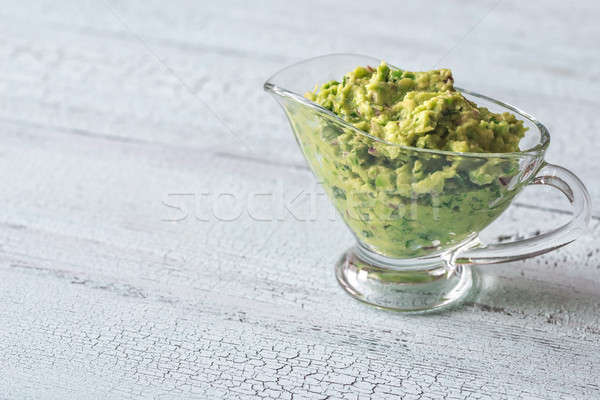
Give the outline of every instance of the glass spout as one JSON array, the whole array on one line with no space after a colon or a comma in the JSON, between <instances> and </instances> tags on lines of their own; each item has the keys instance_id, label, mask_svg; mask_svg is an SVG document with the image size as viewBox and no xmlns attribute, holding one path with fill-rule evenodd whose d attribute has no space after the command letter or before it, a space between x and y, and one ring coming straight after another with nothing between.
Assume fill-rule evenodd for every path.
<instances>
[{"instance_id":1,"label":"glass spout","mask_svg":"<svg viewBox=\"0 0 600 400\"><path fill-rule=\"evenodd\" d=\"M276 94L281 94L282 92L295 94L301 97L306 92L313 89L316 84L333 80L338 79L347 72L360 65L378 65L381 60L373 57L354 54L333 54L331 55L321 56L301 61L297 63L282 69L273 75L265 82L264 87L266 91Z\"/></svg>"}]
</instances>

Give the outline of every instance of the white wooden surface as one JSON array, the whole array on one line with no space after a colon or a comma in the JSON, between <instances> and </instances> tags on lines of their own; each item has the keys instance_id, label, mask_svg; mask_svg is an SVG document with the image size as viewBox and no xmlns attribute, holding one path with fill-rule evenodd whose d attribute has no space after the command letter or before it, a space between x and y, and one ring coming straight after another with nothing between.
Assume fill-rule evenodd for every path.
<instances>
[{"instance_id":1,"label":"white wooden surface","mask_svg":"<svg viewBox=\"0 0 600 400\"><path fill-rule=\"evenodd\" d=\"M141 1L32 1L3 1L0 10L0 179L0 398L264 398L543 399L600 399L600 210L595 208L591 232L573 245L532 260L482 269L482 291L458 310L427 316L407 316L375 310L351 300L336 284L331 264L353 242L340 221L329 221L322 202L316 220L257 221L244 214L234 222L193 218L205 214L199 194L228 192L240 197L283 187L287 196L315 187L277 104L261 90L262 82L275 70L305 57L334 52L355 52L378 56L407 68L452 67L457 83L520 106L545 122L553 134L548 159L571 169L586 182L596 205L600 204L598 113L600 94L600 10L594 1L494 2L347 2ZM565 220L567 205L556 193L529 188L488 235L528 236ZM273 209L259 200L255 212L272 216ZM298 213L307 211L307 201L299 200L294 206Z\"/></svg>"}]
</instances>

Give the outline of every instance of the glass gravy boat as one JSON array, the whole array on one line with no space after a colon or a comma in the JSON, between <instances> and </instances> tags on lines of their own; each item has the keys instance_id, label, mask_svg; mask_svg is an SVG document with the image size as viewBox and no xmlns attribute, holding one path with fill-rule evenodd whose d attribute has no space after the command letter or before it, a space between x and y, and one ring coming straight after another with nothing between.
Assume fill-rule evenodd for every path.
<instances>
[{"instance_id":1,"label":"glass gravy boat","mask_svg":"<svg viewBox=\"0 0 600 400\"><path fill-rule=\"evenodd\" d=\"M539 255L570 243L586 230L590 219L590 197L583 183L567 169L544 162L544 155L550 140L547 129L532 116L512 106L470 91L457 88L466 98L493 111L514 113L529 129L520 143L522 151L511 153L460 153L417 148L388 143L356 128L328 110L304 98L303 94L320 84L339 78L358 66L379 65L380 59L360 55L334 54L306 60L287 67L273 75L264 85L265 90L272 94L283 108L305 158L339 213L356 238L357 244L344 254L335 267L337 280L346 291L359 300L383 308L409 312L422 312L450 305L466 296L474 284L473 265L507 262ZM565 225L533 238L500 244L483 243L477 235L501 214L524 187L532 184L550 186L562 192L572 205L573 218Z\"/></svg>"}]
</instances>

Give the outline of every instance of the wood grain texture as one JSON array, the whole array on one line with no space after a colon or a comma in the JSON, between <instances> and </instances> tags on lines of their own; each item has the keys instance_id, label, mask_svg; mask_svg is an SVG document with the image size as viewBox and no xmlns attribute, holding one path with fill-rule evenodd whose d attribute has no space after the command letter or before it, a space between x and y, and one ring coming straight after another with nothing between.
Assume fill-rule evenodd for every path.
<instances>
[{"instance_id":1,"label":"wood grain texture","mask_svg":"<svg viewBox=\"0 0 600 400\"><path fill-rule=\"evenodd\" d=\"M600 203L598 124L599 70L600 9L594 3L442 2L434 8L423 2L379 3L304 2L293 4L265 1L250 5L245 2L62 1L31 0L27 5L4 1L0 12L0 178L3 184L0 194L0 398L263 398L542 399L594 399L600 397L600 210L594 207L591 233L571 245L535 259L480 269L480 288L460 309L419 317L378 311L351 300L334 282L332 263L353 241L339 218L331 218L325 198L318 196L313 217L307 194L317 190L277 105L261 90L262 83L275 70L302 58L337 51L374 54L411 69L451 65L458 83L512 103L538 116L552 131L552 143L547 159L570 168L585 181L596 205ZM530 188L485 235L528 237L568 219L566 201L546 189ZM298 218L259 199L246 208L249 195L281 191ZM235 209L212 200L217 193L233 193L242 209L240 217L228 222Z\"/></svg>"}]
</instances>

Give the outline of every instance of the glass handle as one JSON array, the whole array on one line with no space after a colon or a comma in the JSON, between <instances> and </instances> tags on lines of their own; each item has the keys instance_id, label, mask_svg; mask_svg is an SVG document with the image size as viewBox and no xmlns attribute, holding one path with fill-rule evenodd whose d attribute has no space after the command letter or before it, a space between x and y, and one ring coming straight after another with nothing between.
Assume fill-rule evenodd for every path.
<instances>
[{"instance_id":1,"label":"glass handle","mask_svg":"<svg viewBox=\"0 0 600 400\"><path fill-rule=\"evenodd\" d=\"M591 200L587 189L578 177L568 170L559 166L546 163L539 171L537 175L530 184L535 185L547 185L559 190L565 195L571 204L573 212L572 219L564 225L555 229L532 238L507 243L487 244L477 240L470 246L463 250L459 249L452 255L450 261L456 264L489 264L519 260L539 255L556 249L572 242L587 231L591 216Z\"/></svg>"}]
</instances>

